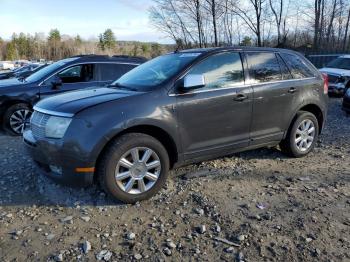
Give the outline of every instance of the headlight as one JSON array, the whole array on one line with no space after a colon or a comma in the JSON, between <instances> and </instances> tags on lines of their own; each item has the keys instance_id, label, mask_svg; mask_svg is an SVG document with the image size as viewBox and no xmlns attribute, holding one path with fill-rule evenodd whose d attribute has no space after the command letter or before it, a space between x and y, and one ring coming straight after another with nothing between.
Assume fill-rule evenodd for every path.
<instances>
[{"instance_id":1,"label":"headlight","mask_svg":"<svg viewBox=\"0 0 350 262\"><path fill-rule=\"evenodd\" d=\"M60 117L54 116L50 116L50 117L47 122L45 129L45 136L49 138L63 138L64 135L68 127L72 120L71 118Z\"/></svg>"},{"instance_id":2,"label":"headlight","mask_svg":"<svg viewBox=\"0 0 350 262\"><path fill-rule=\"evenodd\" d=\"M349 96L350 98L350 88L348 88L346 92L347 96Z\"/></svg>"}]
</instances>

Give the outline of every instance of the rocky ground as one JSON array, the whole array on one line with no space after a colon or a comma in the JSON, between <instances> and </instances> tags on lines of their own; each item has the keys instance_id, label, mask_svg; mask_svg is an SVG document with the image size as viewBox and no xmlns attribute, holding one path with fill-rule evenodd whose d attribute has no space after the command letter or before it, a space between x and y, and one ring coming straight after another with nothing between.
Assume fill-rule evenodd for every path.
<instances>
[{"instance_id":1,"label":"rocky ground","mask_svg":"<svg viewBox=\"0 0 350 262\"><path fill-rule=\"evenodd\" d=\"M112 202L97 188L79 190L62 187L37 174L31 160L25 155L20 138L0 136L0 261L92 261L97 260L114 261L118 260L183 261L193 260L216 261L350 261L350 121L340 109L341 99L331 99L327 126L314 152L302 159L287 158L276 148L255 150L173 171L166 188L152 199L131 206Z\"/></svg>"}]
</instances>

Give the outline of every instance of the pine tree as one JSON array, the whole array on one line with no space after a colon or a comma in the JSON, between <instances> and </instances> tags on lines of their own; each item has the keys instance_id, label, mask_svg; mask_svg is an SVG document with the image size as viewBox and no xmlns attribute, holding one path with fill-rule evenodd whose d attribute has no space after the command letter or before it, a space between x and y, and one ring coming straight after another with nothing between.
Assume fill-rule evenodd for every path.
<instances>
[{"instance_id":1,"label":"pine tree","mask_svg":"<svg viewBox=\"0 0 350 262\"><path fill-rule=\"evenodd\" d=\"M61 42L61 37L60 33L58 29L52 29L49 33L48 39L48 43L50 52L50 59L56 60L60 59L60 53L59 55Z\"/></svg>"},{"instance_id":2,"label":"pine tree","mask_svg":"<svg viewBox=\"0 0 350 262\"><path fill-rule=\"evenodd\" d=\"M116 46L116 39L114 34L112 30L110 29L106 29L104 33L99 35L99 45L98 43L99 48L103 51L107 50L111 50L115 48Z\"/></svg>"},{"instance_id":3,"label":"pine tree","mask_svg":"<svg viewBox=\"0 0 350 262\"><path fill-rule=\"evenodd\" d=\"M12 60L12 61L17 59L18 57L18 52L16 48L16 45L14 41L12 41L7 44L6 60Z\"/></svg>"}]
</instances>

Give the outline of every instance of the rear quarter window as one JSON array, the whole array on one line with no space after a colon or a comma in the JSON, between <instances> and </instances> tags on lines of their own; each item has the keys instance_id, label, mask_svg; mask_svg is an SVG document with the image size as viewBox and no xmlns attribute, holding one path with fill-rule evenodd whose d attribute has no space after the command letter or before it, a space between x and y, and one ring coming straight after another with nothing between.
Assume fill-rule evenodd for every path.
<instances>
[{"instance_id":1,"label":"rear quarter window","mask_svg":"<svg viewBox=\"0 0 350 262\"><path fill-rule=\"evenodd\" d=\"M126 73L137 66L138 65L124 64L115 64L111 63L111 64L106 63L102 63L100 64L96 64L96 80L100 81L104 81L115 80L119 78Z\"/></svg>"},{"instance_id":2,"label":"rear quarter window","mask_svg":"<svg viewBox=\"0 0 350 262\"><path fill-rule=\"evenodd\" d=\"M286 63L289 68L293 78L299 79L311 77L315 77L317 75L315 71L312 67L312 66L307 63L303 58L297 55L284 53L279 54L281 55L283 59Z\"/></svg>"}]
</instances>

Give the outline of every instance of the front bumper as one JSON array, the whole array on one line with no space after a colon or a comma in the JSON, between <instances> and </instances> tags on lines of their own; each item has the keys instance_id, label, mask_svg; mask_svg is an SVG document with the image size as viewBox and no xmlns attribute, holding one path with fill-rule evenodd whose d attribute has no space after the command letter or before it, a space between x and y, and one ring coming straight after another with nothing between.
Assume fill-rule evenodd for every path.
<instances>
[{"instance_id":1,"label":"front bumper","mask_svg":"<svg viewBox=\"0 0 350 262\"><path fill-rule=\"evenodd\" d=\"M345 95L343 99L342 108L345 112L350 113L350 97L346 95Z\"/></svg>"},{"instance_id":2,"label":"front bumper","mask_svg":"<svg viewBox=\"0 0 350 262\"><path fill-rule=\"evenodd\" d=\"M328 91L329 94L342 95L344 95L345 91L345 87L340 88L339 86L335 85L329 84Z\"/></svg>"},{"instance_id":3,"label":"front bumper","mask_svg":"<svg viewBox=\"0 0 350 262\"><path fill-rule=\"evenodd\" d=\"M94 175L94 171L86 171L86 169L93 169L94 164L80 157L85 154L79 152L79 148L68 146L61 140L36 140L32 134L32 130L26 130L23 135L23 140L26 147L27 151L39 168L40 172L60 183L72 186L87 186L93 184ZM85 169L84 172L77 172L76 168Z\"/></svg>"}]
</instances>

